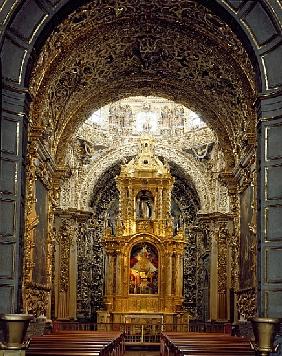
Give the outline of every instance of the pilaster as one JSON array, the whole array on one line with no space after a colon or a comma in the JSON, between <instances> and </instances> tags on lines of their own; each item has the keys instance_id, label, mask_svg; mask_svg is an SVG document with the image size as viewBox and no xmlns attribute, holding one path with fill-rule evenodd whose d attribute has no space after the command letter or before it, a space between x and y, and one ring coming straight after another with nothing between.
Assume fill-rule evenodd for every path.
<instances>
[{"instance_id":1,"label":"pilaster","mask_svg":"<svg viewBox=\"0 0 282 356\"><path fill-rule=\"evenodd\" d=\"M0 295L0 313L12 313L22 311L21 289L22 277L22 269L23 249L21 248L23 241L23 233L24 221L23 216L25 189L25 174L24 169L25 165L26 143L28 120L26 113L28 110L30 98L26 88L11 84L2 86L2 98L1 103L2 111L0 127L1 137L1 159L0 179L1 177L0 210L1 221L0 228L0 259L2 263L0 275L1 282Z\"/></svg>"}]
</instances>

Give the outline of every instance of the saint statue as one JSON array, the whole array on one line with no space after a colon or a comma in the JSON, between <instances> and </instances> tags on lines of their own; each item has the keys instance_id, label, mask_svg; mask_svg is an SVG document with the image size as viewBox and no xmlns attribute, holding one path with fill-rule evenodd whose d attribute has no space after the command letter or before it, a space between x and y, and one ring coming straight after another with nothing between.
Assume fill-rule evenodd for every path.
<instances>
[{"instance_id":1,"label":"saint statue","mask_svg":"<svg viewBox=\"0 0 282 356\"><path fill-rule=\"evenodd\" d=\"M142 200L140 201L140 205L141 217L144 218L150 218L151 216L151 209L150 202L147 200Z\"/></svg>"},{"instance_id":2,"label":"saint statue","mask_svg":"<svg viewBox=\"0 0 282 356\"><path fill-rule=\"evenodd\" d=\"M136 198L136 215L137 219L141 219L144 220L148 219L152 219L154 214L154 198L151 192L146 190L141 190L138 194Z\"/></svg>"},{"instance_id":3,"label":"saint statue","mask_svg":"<svg viewBox=\"0 0 282 356\"><path fill-rule=\"evenodd\" d=\"M148 199L139 199L138 206L138 217L142 219L150 219L152 216L152 205L150 200Z\"/></svg>"}]
</instances>

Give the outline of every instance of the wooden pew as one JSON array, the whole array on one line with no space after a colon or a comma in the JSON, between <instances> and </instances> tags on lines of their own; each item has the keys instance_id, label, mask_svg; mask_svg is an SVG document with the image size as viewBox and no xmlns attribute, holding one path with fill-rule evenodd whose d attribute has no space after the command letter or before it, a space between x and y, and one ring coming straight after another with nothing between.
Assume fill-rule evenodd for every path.
<instances>
[{"instance_id":1,"label":"wooden pew","mask_svg":"<svg viewBox=\"0 0 282 356\"><path fill-rule=\"evenodd\" d=\"M122 356L124 353L124 334L117 332L108 332L86 331L70 332L64 331L42 336L37 336L32 338L29 348L26 353L27 356L31 355L35 356L39 355L68 356Z\"/></svg>"},{"instance_id":2,"label":"wooden pew","mask_svg":"<svg viewBox=\"0 0 282 356\"><path fill-rule=\"evenodd\" d=\"M161 333L161 356L212 356L221 355L230 356L241 355L243 356L254 355L254 351L251 349L250 344L246 339L237 337L229 336L225 334L211 333L171 333Z\"/></svg>"},{"instance_id":3,"label":"wooden pew","mask_svg":"<svg viewBox=\"0 0 282 356\"><path fill-rule=\"evenodd\" d=\"M91 337L87 337L80 335L78 337L72 334L73 335L68 335L38 338L34 338L31 343L30 349L28 350L28 354L33 355L41 354L42 355L48 354L59 355L101 355L115 355L119 356L123 354L123 347L119 338L119 334L117 338L102 337L104 339L97 337L95 338Z\"/></svg>"}]
</instances>

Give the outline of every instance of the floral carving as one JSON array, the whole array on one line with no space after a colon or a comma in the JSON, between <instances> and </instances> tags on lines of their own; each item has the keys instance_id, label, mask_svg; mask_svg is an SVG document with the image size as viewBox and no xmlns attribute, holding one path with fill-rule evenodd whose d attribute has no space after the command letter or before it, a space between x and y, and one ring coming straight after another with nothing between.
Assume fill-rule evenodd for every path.
<instances>
[{"instance_id":1,"label":"floral carving","mask_svg":"<svg viewBox=\"0 0 282 356\"><path fill-rule=\"evenodd\" d=\"M208 276L209 246L204 245L205 228L200 226L200 232L186 227L194 222L200 209L203 213L221 212L233 214L234 232L227 236L222 229L219 238L219 264L222 274L219 280L219 290L226 291L226 243L228 238L231 249L231 287L238 288L239 221L238 193L250 182L252 171L256 116L253 104L255 96L255 78L251 63L241 43L226 24L197 1L182 0L174 2L168 0L151 2L126 0L105 2L98 0L92 0L71 13L54 31L44 45L34 68L29 88L32 98L29 130L40 137L41 145L31 143L27 169L27 191L25 249L25 269L24 278L27 308L32 308L38 300L38 307L35 313L45 313L50 295L49 286L30 286L31 273L34 263L31 256L34 245L33 232L37 222L35 211L34 180L39 176L50 193L48 249L48 261L52 253L52 245L55 238L61 250L59 291L66 294L69 288L69 255L78 224L77 220L64 220L60 231L54 236L53 231L53 214L57 204L64 210L72 208L91 212L95 221L95 233L91 222L79 224L78 257L79 261L78 312L85 317L91 317L100 305L102 289L102 268L100 240L104 229L104 222L111 203L117 200L117 191L110 170L118 171L120 162L136 154L136 143L133 138L124 143L116 134L112 142L93 129L88 131L89 137L82 136L78 129L90 113L106 104L131 95L155 95L168 97L201 113L214 132L204 129L198 141L193 133L182 137L177 145L167 137L160 142L155 153L174 168L176 180L172 194L174 200L179 202L185 223L184 230L188 243L184 260L185 290L185 301L190 310L199 317L206 318L199 306L204 305L204 285L196 283ZM251 296L251 315L255 301L251 291L251 295L240 294L238 304L242 314L246 316L247 298ZM52 267L51 263L47 267L47 278L50 283ZM126 112L125 118L131 120L130 108L124 108ZM86 248L89 258L83 259ZM196 264L200 266L196 277ZM255 224L249 228L255 231ZM255 243L251 252L255 253Z\"/></svg>"},{"instance_id":2,"label":"floral carving","mask_svg":"<svg viewBox=\"0 0 282 356\"><path fill-rule=\"evenodd\" d=\"M68 139L94 108L121 97L142 93L169 96L188 106L196 107L208 121L218 135L219 141L225 153L227 164L231 166L240 159L240 155L242 124L246 137L250 138L255 131L255 113L253 107L255 82L252 67L247 55L237 38L221 20L196 1L172 3L168 1L150 3L150 12L146 3L140 2L137 7L133 1L121 1L117 17L116 6L97 1L93 1L79 8L64 21L49 38L40 55L37 65L34 69L30 87L33 99L31 117L36 116L50 134L52 129L54 133L50 138L52 154L60 161L64 157ZM247 146L251 143L252 139L247 139Z\"/></svg>"}]
</instances>

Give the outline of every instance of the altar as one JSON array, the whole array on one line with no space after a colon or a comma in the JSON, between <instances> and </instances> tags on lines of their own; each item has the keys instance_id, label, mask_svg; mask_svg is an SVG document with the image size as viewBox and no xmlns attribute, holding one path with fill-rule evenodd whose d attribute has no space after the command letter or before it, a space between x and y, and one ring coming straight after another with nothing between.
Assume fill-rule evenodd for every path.
<instances>
[{"instance_id":1,"label":"altar","mask_svg":"<svg viewBox=\"0 0 282 356\"><path fill-rule=\"evenodd\" d=\"M105 323L98 324L99 330L122 330L125 335L125 342L128 344L132 344L136 345L138 343L142 344L147 343L154 343L159 344L159 338L162 331L172 331L187 332L189 329L188 313L152 313L148 312L144 313L121 313L117 312L111 313L100 311L99 314L99 319L104 321Z\"/></svg>"},{"instance_id":2,"label":"altar","mask_svg":"<svg viewBox=\"0 0 282 356\"><path fill-rule=\"evenodd\" d=\"M188 313L183 311L183 256L186 243L182 228L174 235L171 212L171 193L174 181L167 165L161 162L154 152L154 139L150 136L146 136L141 139L137 156L128 163L122 165L120 174L116 179L119 195L119 215L116 220L117 224L114 235L112 229L106 229L103 239L105 254L105 275L106 275L104 300L105 310L98 311L98 323L106 322L120 324L142 326L144 331L147 324L159 329L168 324L188 324Z\"/></svg>"}]
</instances>

